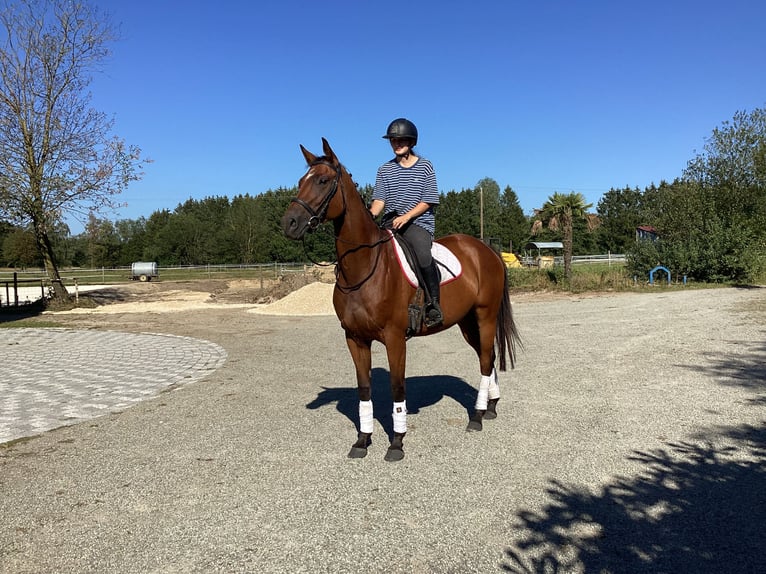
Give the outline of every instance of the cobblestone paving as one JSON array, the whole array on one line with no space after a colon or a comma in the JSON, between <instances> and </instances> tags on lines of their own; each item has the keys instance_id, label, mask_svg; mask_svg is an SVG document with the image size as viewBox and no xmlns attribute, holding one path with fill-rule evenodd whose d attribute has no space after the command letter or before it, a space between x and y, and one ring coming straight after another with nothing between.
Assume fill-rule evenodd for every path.
<instances>
[{"instance_id":1,"label":"cobblestone paving","mask_svg":"<svg viewBox=\"0 0 766 574\"><path fill-rule=\"evenodd\" d=\"M110 331L92 331L57 328L35 329L11 329L0 329L0 443L36 434L124 409L171 386L198 381L219 368L226 361L227 351L213 343L193 338L159 334L134 334Z\"/></svg>"}]
</instances>

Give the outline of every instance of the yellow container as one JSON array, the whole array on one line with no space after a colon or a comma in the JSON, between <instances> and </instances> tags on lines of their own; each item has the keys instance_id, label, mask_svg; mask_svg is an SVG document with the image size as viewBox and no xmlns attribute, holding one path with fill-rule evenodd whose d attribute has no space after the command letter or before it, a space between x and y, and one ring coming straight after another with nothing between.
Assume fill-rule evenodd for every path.
<instances>
[{"instance_id":1,"label":"yellow container","mask_svg":"<svg viewBox=\"0 0 766 574\"><path fill-rule=\"evenodd\" d=\"M543 268L552 268L554 265L554 256L539 256L537 259L538 267L542 269Z\"/></svg>"}]
</instances>

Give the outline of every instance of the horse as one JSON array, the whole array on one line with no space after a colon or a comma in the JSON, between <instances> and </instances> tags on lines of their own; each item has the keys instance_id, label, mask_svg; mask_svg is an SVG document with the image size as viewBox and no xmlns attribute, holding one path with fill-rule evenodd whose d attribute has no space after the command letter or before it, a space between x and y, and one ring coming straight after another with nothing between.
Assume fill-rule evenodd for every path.
<instances>
[{"instance_id":1,"label":"horse","mask_svg":"<svg viewBox=\"0 0 766 574\"><path fill-rule=\"evenodd\" d=\"M292 199L281 220L282 231L288 239L299 240L325 222L331 221L334 229L336 256L336 281L333 293L333 305L345 335L346 343L355 367L359 401L359 425L357 437L348 454L348 458L362 458L367 455L373 430L373 414L371 396L371 347L373 340L382 343L386 350L394 408L393 413L394 431L385 458L388 462L404 459L403 441L407 431L405 379L406 342L412 334L409 306L417 290L406 277L393 244L393 234L376 223L350 175L338 159L326 139L322 138L324 156L317 156L299 145L309 169L299 180L297 196ZM442 324L430 327L421 322L413 336L427 336L458 325L465 340L478 355L481 378L474 412L470 415L467 430L482 430L482 419L494 419L497 415L496 405L500 397L495 361L502 372L506 370L508 356L512 369L515 365L516 347L521 341L513 316L509 295L507 269L499 253L477 238L462 234L451 234L436 240L455 255L461 266L460 274L443 284L441 291Z\"/></svg>"}]
</instances>

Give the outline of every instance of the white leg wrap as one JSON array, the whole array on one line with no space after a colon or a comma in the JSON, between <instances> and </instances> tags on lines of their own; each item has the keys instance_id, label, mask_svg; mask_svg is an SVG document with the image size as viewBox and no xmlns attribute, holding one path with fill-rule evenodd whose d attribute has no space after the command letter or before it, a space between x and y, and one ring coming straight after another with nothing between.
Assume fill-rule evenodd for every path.
<instances>
[{"instance_id":1,"label":"white leg wrap","mask_svg":"<svg viewBox=\"0 0 766 574\"><path fill-rule=\"evenodd\" d=\"M491 380L488 391L488 395L489 399L500 399L500 389L497 380L497 374L494 368L490 376Z\"/></svg>"},{"instance_id":2,"label":"white leg wrap","mask_svg":"<svg viewBox=\"0 0 766 574\"><path fill-rule=\"evenodd\" d=\"M488 394L491 381L491 376L482 376L475 407L476 410L486 410L488 402Z\"/></svg>"},{"instance_id":3,"label":"white leg wrap","mask_svg":"<svg viewBox=\"0 0 766 574\"><path fill-rule=\"evenodd\" d=\"M371 400L367 401L359 401L359 408L360 432L365 433L373 433L373 405Z\"/></svg>"},{"instance_id":4,"label":"white leg wrap","mask_svg":"<svg viewBox=\"0 0 766 574\"><path fill-rule=\"evenodd\" d=\"M406 402L393 402L393 427L395 433L405 433L407 430L406 416L407 412L406 406Z\"/></svg>"}]
</instances>

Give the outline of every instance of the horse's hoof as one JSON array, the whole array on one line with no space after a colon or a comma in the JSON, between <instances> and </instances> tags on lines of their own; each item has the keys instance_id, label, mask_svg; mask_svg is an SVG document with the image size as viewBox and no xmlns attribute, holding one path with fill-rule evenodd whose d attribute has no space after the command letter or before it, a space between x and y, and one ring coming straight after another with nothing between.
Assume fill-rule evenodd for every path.
<instances>
[{"instance_id":1,"label":"horse's hoof","mask_svg":"<svg viewBox=\"0 0 766 574\"><path fill-rule=\"evenodd\" d=\"M385 456L384 460L388 462L393 462L402 460L404 457L404 451L397 448L389 447Z\"/></svg>"},{"instance_id":2,"label":"horse's hoof","mask_svg":"<svg viewBox=\"0 0 766 574\"><path fill-rule=\"evenodd\" d=\"M469 420L466 430L469 431L481 431L483 427L482 424L482 420L484 416L484 411L475 411Z\"/></svg>"},{"instance_id":3,"label":"horse's hoof","mask_svg":"<svg viewBox=\"0 0 766 574\"><path fill-rule=\"evenodd\" d=\"M348 458L358 459L363 458L367 455L367 448L362 448L353 446L348 454Z\"/></svg>"},{"instance_id":4,"label":"horse's hoof","mask_svg":"<svg viewBox=\"0 0 766 574\"><path fill-rule=\"evenodd\" d=\"M481 420L470 420L467 426L466 431L482 431L483 427Z\"/></svg>"},{"instance_id":5,"label":"horse's hoof","mask_svg":"<svg viewBox=\"0 0 766 574\"><path fill-rule=\"evenodd\" d=\"M483 418L487 420L492 420L497 418L496 406L499 399L491 399L488 404L487 409L485 413Z\"/></svg>"}]
</instances>

